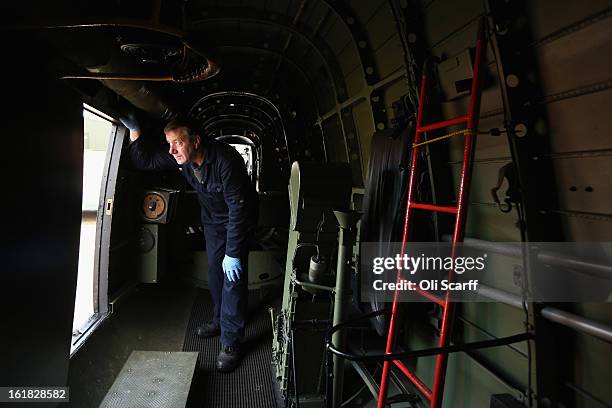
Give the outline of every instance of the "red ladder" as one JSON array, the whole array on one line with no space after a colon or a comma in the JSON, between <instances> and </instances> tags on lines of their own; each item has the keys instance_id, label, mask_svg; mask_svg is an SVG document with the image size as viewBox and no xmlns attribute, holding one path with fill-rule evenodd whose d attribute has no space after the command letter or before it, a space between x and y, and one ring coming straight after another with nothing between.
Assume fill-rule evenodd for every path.
<instances>
[{"instance_id":1,"label":"red ladder","mask_svg":"<svg viewBox=\"0 0 612 408\"><path fill-rule=\"evenodd\" d=\"M427 78L426 72L423 72L416 130L412 151L406 212L402 243L401 255L404 255L414 209L455 214L455 221L451 255L455 257L456 243L463 241L465 220L467 213L468 199L478 125L482 87L482 70L485 48L483 24L481 22L476 44L475 61L468 115L423 126L422 121L423 108L425 99ZM413 197L419 150L422 145L456 135L461 133L465 135L464 141L463 160L457 202L457 206L441 206L414 202ZM437 355L433 387L433 391L409 368L400 360L384 361L377 408L384 408L386 401L390 363L394 364L423 394L430 402L430 408L439 408L442 404L448 355L443 353ZM453 321L454 303L449 301L449 292L443 300L428 291L417 290L419 294L443 308L442 324L439 341L439 347L449 346ZM390 355L393 351L396 331L398 308L398 291L394 296L385 353ZM422 142L421 138L423 133L466 123L466 129Z\"/></svg>"}]
</instances>

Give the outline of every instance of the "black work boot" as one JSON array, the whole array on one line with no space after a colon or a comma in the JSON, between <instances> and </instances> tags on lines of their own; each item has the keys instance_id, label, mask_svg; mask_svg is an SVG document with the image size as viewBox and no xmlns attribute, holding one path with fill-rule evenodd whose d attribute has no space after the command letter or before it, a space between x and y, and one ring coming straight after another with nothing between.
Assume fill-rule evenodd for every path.
<instances>
[{"instance_id":1,"label":"black work boot","mask_svg":"<svg viewBox=\"0 0 612 408\"><path fill-rule=\"evenodd\" d=\"M212 337L216 336L220 334L220 327L218 323L216 324L212 321L210 321L198 327L196 332L197 336L204 338Z\"/></svg>"},{"instance_id":2,"label":"black work boot","mask_svg":"<svg viewBox=\"0 0 612 408\"><path fill-rule=\"evenodd\" d=\"M239 365L241 356L240 354L240 350L238 346L222 346L217 359L216 366L217 370L221 372L231 372Z\"/></svg>"}]
</instances>

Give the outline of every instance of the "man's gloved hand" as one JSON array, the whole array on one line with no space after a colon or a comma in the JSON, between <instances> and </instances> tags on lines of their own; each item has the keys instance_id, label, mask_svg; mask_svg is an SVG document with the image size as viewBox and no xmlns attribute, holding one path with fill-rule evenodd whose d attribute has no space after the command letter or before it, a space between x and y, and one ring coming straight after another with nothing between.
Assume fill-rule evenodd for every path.
<instances>
[{"instance_id":1,"label":"man's gloved hand","mask_svg":"<svg viewBox=\"0 0 612 408\"><path fill-rule=\"evenodd\" d=\"M242 269L241 262L239 258L235 258L225 255L225 256L222 262L222 266L223 270L227 277L230 282L237 282L240 278L241 272L242 274Z\"/></svg>"},{"instance_id":2,"label":"man's gloved hand","mask_svg":"<svg viewBox=\"0 0 612 408\"><path fill-rule=\"evenodd\" d=\"M133 111L119 117L119 119L123 125L131 131L140 131L140 127L135 115Z\"/></svg>"}]
</instances>

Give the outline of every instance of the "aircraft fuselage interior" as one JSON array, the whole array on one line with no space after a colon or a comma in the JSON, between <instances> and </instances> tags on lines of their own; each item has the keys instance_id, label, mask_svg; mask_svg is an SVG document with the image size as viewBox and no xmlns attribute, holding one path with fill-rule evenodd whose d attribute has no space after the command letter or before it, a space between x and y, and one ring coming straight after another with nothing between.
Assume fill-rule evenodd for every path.
<instances>
[{"instance_id":1,"label":"aircraft fuselage interior","mask_svg":"<svg viewBox=\"0 0 612 408\"><path fill-rule=\"evenodd\" d=\"M193 408L496 407L612 408L612 0L274 0L26 1L1 4L3 131L2 172L0 406Z\"/></svg>"}]
</instances>

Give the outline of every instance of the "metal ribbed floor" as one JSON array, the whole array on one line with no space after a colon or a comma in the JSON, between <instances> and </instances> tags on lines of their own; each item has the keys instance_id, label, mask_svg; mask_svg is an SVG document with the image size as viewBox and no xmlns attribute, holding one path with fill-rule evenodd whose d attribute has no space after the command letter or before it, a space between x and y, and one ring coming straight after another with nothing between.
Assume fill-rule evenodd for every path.
<instances>
[{"instance_id":1,"label":"metal ribbed floor","mask_svg":"<svg viewBox=\"0 0 612 408\"><path fill-rule=\"evenodd\" d=\"M257 294L249 293L249 317L246 328L245 341L243 345L244 355L240 365L233 373L221 373L216 371L215 364L220 347L219 336L203 340L195 335L196 327L212 318L212 303L208 291L200 290L195 300L187 330L183 351L195 351L200 352L189 407L226 408L276 408L276 404L272 381L271 358L271 345L272 339L271 320L267 307L256 302Z\"/></svg>"}]
</instances>

